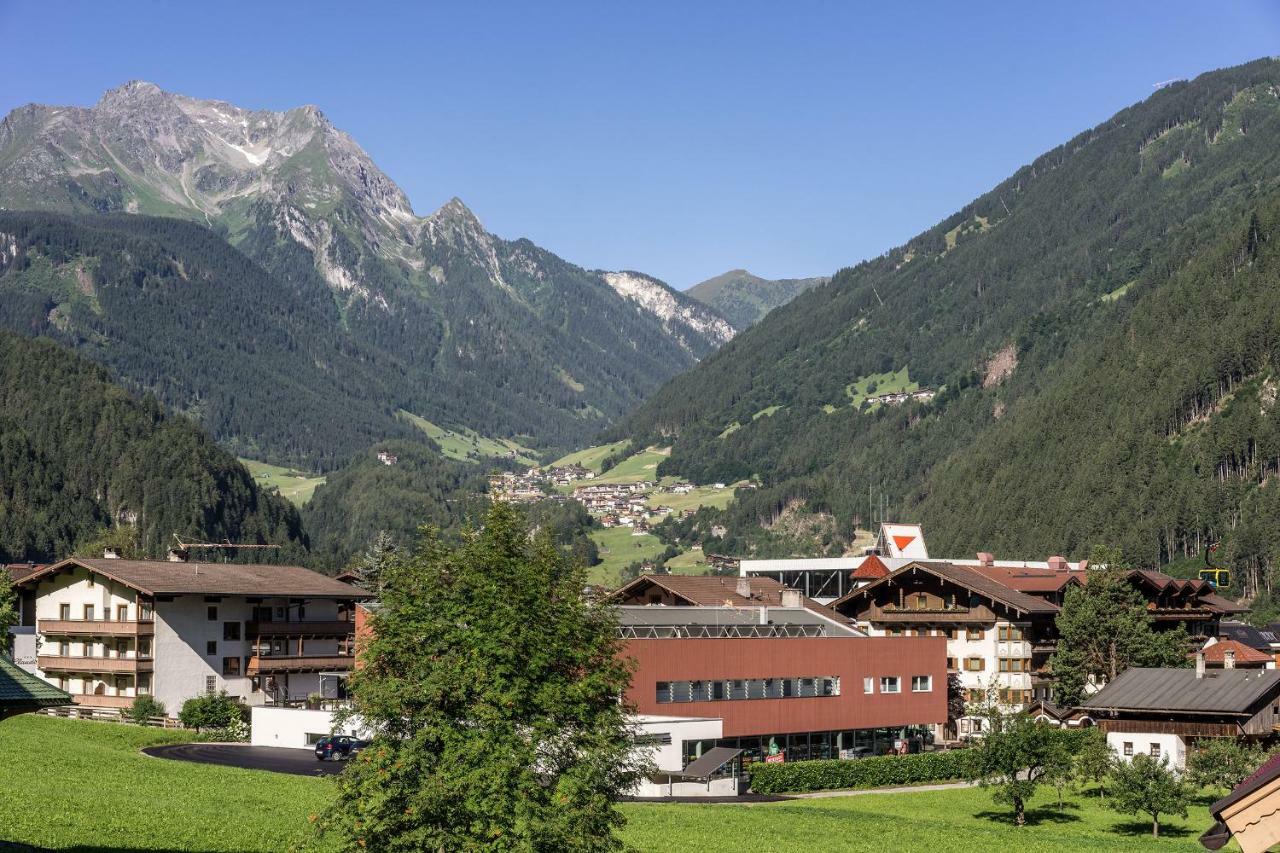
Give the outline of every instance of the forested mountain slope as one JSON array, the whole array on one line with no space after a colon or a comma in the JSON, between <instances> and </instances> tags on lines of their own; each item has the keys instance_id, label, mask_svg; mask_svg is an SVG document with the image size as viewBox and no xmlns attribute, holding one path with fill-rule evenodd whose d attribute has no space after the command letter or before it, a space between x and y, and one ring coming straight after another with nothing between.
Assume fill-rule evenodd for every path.
<instances>
[{"instance_id":1,"label":"forested mountain slope","mask_svg":"<svg viewBox=\"0 0 1280 853\"><path fill-rule=\"evenodd\" d=\"M237 455L272 458L324 471L381 438L415 435L413 427L396 417L396 410L426 406L423 395L415 396L404 365L359 341L331 333L340 320L335 305L324 294L291 286L269 274L204 227L181 220L123 215L65 215L0 211L0 325L23 333L49 337L106 366L136 393L151 393L172 410L188 414Z\"/></svg>"},{"instance_id":2,"label":"forested mountain slope","mask_svg":"<svg viewBox=\"0 0 1280 853\"><path fill-rule=\"evenodd\" d=\"M1080 553L1092 542L1119 542L1146 563L1192 554L1206 539L1225 538L1237 560L1257 562L1278 552L1251 533L1250 517L1267 524L1273 471L1280 451L1272 442L1275 363L1280 351L1271 330L1280 312L1270 251L1280 235L1275 212L1280 185L1280 63L1263 60L1169 86L1033 162L953 216L888 254L837 274L831 284L804 293L653 396L618 434L674 446L663 472L726 481L753 475L765 485L730 509L725 537L710 537L711 519L697 521L710 547L757 553L813 552L816 529L839 551L853 520L865 520L868 485L884 493L892 515L924 523L933 552L943 554L995 548L1023 554ZM888 407L868 400L876 384L900 380L906 370L913 382L938 392L932 400Z\"/></svg>"},{"instance_id":3,"label":"forested mountain slope","mask_svg":"<svg viewBox=\"0 0 1280 853\"><path fill-rule=\"evenodd\" d=\"M649 277L584 270L525 240L506 241L495 236L456 198L426 218L415 215L407 198L355 142L312 106L281 113L245 110L225 102L196 100L136 81L109 92L92 109L27 105L0 120L0 207L82 213L123 212L185 218L216 229L327 325L324 333L339 348L358 352L418 401L414 413L446 427L464 426L497 438L527 437L539 447L580 445L666 380L732 337L733 329L720 315ZM272 436L236 433L241 440L261 443L272 459L301 460ZM366 385L365 376L346 377L344 363L323 364L350 395ZM349 456L349 446L337 451L301 431L306 454ZM217 322L215 318L192 312L192 322ZM295 415L309 429L309 412Z\"/></svg>"},{"instance_id":4,"label":"forested mountain slope","mask_svg":"<svg viewBox=\"0 0 1280 853\"><path fill-rule=\"evenodd\" d=\"M280 552L262 552L257 558L266 561L300 560L306 546L296 509L277 496L262 493L244 468L187 419L165 414L153 398L139 401L112 383L104 370L47 341L36 341L0 330L0 562L60 559L105 528L135 525L142 554L162 557L176 532L186 541L224 541L284 545Z\"/></svg>"},{"instance_id":5,"label":"forested mountain slope","mask_svg":"<svg viewBox=\"0 0 1280 853\"><path fill-rule=\"evenodd\" d=\"M759 277L743 269L735 269L699 283L686 290L685 294L720 312L736 329L744 329L757 322L773 309L790 301L804 291L829 281L827 277L770 280Z\"/></svg>"}]
</instances>

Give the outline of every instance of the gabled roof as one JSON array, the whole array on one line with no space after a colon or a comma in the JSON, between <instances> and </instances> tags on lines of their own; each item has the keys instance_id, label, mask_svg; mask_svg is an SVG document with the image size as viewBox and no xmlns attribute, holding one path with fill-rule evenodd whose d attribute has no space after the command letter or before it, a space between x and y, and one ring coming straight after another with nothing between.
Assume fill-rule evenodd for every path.
<instances>
[{"instance_id":1,"label":"gabled roof","mask_svg":"<svg viewBox=\"0 0 1280 853\"><path fill-rule=\"evenodd\" d=\"M1237 802L1280 776L1280 753L1272 756L1261 764L1255 772L1241 782L1225 797L1213 803L1210 807L1211 814L1216 818L1231 805Z\"/></svg>"},{"instance_id":2,"label":"gabled roof","mask_svg":"<svg viewBox=\"0 0 1280 853\"><path fill-rule=\"evenodd\" d=\"M782 607L782 592L788 588L772 578L756 576L693 576L662 574L650 574L640 576L609 594L604 600L621 604L642 593L650 586L655 586L686 602L686 606L735 607ZM848 625L850 620L833 609L801 596L801 603L804 608L842 625ZM750 598L738 594L738 583L745 580L750 584Z\"/></svg>"},{"instance_id":3,"label":"gabled roof","mask_svg":"<svg viewBox=\"0 0 1280 853\"><path fill-rule=\"evenodd\" d=\"M1260 629L1242 622L1224 620L1219 623L1218 638L1234 640L1258 651L1270 652L1270 643L1280 643L1276 638L1276 634L1269 629Z\"/></svg>"},{"instance_id":4,"label":"gabled roof","mask_svg":"<svg viewBox=\"0 0 1280 853\"><path fill-rule=\"evenodd\" d=\"M1096 694L1083 700L1078 707L1091 711L1130 711L1168 713L1246 715L1265 700L1280 695L1280 670L1252 669L1211 670L1198 679L1195 669L1167 668L1129 668Z\"/></svg>"},{"instance_id":5,"label":"gabled roof","mask_svg":"<svg viewBox=\"0 0 1280 853\"><path fill-rule=\"evenodd\" d=\"M1015 590L1033 594L1040 594L1058 592L1070 584L1083 585L1086 581L1086 572L1078 570L1058 570L1046 568L1020 567L1011 567L995 565L979 565L975 566L965 566Z\"/></svg>"},{"instance_id":6,"label":"gabled roof","mask_svg":"<svg viewBox=\"0 0 1280 853\"><path fill-rule=\"evenodd\" d=\"M875 580L889 575L891 571L877 555L872 554L867 556L857 568L850 574L850 578L856 580Z\"/></svg>"},{"instance_id":7,"label":"gabled roof","mask_svg":"<svg viewBox=\"0 0 1280 853\"><path fill-rule=\"evenodd\" d=\"M31 711L46 707L71 704L72 700L68 694L20 668L12 660L0 654L0 716Z\"/></svg>"},{"instance_id":8,"label":"gabled roof","mask_svg":"<svg viewBox=\"0 0 1280 853\"><path fill-rule=\"evenodd\" d=\"M4 567L8 572L12 583L17 584L30 575L47 567L43 564L29 563L11 563Z\"/></svg>"},{"instance_id":9,"label":"gabled roof","mask_svg":"<svg viewBox=\"0 0 1280 853\"><path fill-rule=\"evenodd\" d=\"M1202 649L1206 663L1215 664L1224 664L1226 651L1231 651L1235 653L1235 663L1240 664L1246 664L1267 663L1273 660L1272 654L1259 651L1233 639L1225 639L1206 646Z\"/></svg>"},{"instance_id":10,"label":"gabled roof","mask_svg":"<svg viewBox=\"0 0 1280 853\"><path fill-rule=\"evenodd\" d=\"M1056 613L1060 608L1045 600L1016 590L977 571L972 567L943 562L918 561L909 564L870 584L851 591L832 603L833 609L840 610L842 605L862 596L868 596L884 585L893 583L910 573L923 571L950 582L1018 611L1025 613Z\"/></svg>"},{"instance_id":11,"label":"gabled roof","mask_svg":"<svg viewBox=\"0 0 1280 853\"><path fill-rule=\"evenodd\" d=\"M1217 594L1214 587L1207 582L1199 579L1181 579L1172 577L1161 572L1147 569L1136 569L1128 573L1129 578L1143 583L1157 593L1180 594L1194 597L1197 603L1206 609L1224 613L1246 613L1249 608L1235 603Z\"/></svg>"},{"instance_id":12,"label":"gabled roof","mask_svg":"<svg viewBox=\"0 0 1280 853\"><path fill-rule=\"evenodd\" d=\"M259 564L208 563L79 558L73 557L48 566L25 577L20 584L28 587L67 569L81 567L151 596L184 594L274 596L348 599L369 597L369 593L316 572L299 566Z\"/></svg>"}]
</instances>

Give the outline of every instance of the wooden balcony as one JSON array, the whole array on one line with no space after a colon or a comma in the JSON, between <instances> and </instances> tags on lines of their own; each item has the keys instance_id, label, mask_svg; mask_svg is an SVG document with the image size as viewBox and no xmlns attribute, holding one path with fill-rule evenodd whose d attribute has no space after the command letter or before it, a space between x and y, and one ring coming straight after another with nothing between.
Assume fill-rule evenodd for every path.
<instances>
[{"instance_id":1,"label":"wooden balcony","mask_svg":"<svg viewBox=\"0 0 1280 853\"><path fill-rule=\"evenodd\" d=\"M153 658L63 656L59 655L38 655L38 668L44 672L113 673L128 673L151 672L153 668Z\"/></svg>"},{"instance_id":2,"label":"wooden balcony","mask_svg":"<svg viewBox=\"0 0 1280 853\"><path fill-rule=\"evenodd\" d=\"M252 656L249 660L246 673L251 676L263 674L306 673L326 671L347 671L353 667L355 657L350 655L272 655L268 656Z\"/></svg>"},{"instance_id":3,"label":"wooden balcony","mask_svg":"<svg viewBox=\"0 0 1280 853\"><path fill-rule=\"evenodd\" d=\"M135 697L129 696L119 696L84 694L72 694L72 700L75 705L96 708L125 709L131 707Z\"/></svg>"},{"instance_id":4,"label":"wooden balcony","mask_svg":"<svg viewBox=\"0 0 1280 853\"><path fill-rule=\"evenodd\" d=\"M149 636L154 635L154 620L120 621L106 620L38 619L37 626L39 633L47 635L59 635L128 637Z\"/></svg>"},{"instance_id":5,"label":"wooden balcony","mask_svg":"<svg viewBox=\"0 0 1280 853\"><path fill-rule=\"evenodd\" d=\"M874 606L857 614L858 621L906 624L982 624L995 622L994 615L987 607L972 608L960 607L930 609L898 608L892 605L882 606Z\"/></svg>"},{"instance_id":6,"label":"wooden balcony","mask_svg":"<svg viewBox=\"0 0 1280 853\"><path fill-rule=\"evenodd\" d=\"M344 620L278 622L254 621L246 623L246 631L249 637L342 637L354 635L355 622L351 620Z\"/></svg>"}]
</instances>

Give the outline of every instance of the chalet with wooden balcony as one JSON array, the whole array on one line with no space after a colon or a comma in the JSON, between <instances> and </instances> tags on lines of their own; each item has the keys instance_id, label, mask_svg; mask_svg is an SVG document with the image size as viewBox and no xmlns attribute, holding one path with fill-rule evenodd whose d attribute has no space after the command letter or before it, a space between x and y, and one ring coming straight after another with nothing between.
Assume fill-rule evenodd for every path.
<instances>
[{"instance_id":1,"label":"chalet with wooden balcony","mask_svg":"<svg viewBox=\"0 0 1280 853\"><path fill-rule=\"evenodd\" d=\"M34 672L71 695L74 703L99 708L126 708L139 695L152 694L174 714L188 697L225 690L251 704L300 702L315 694L337 697L354 659L355 602L368 597L361 589L297 566L147 561L71 558L22 575L17 584L29 602L37 646Z\"/></svg>"}]
</instances>

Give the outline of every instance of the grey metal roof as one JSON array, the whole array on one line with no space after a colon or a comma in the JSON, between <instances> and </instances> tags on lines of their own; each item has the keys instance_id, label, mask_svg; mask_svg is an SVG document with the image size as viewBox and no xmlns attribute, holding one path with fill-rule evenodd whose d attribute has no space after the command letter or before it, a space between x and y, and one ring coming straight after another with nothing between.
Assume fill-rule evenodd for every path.
<instances>
[{"instance_id":1,"label":"grey metal roof","mask_svg":"<svg viewBox=\"0 0 1280 853\"><path fill-rule=\"evenodd\" d=\"M763 610L765 625L823 628L828 636L865 636L846 622L836 622L822 614L803 608L763 607L699 607L644 605L620 605L615 608L620 626L647 626L699 627L708 626L760 626Z\"/></svg>"},{"instance_id":2,"label":"grey metal roof","mask_svg":"<svg viewBox=\"0 0 1280 853\"><path fill-rule=\"evenodd\" d=\"M1223 620L1219 626L1219 637L1232 639L1258 651L1271 652L1270 643L1279 642L1271 631L1264 631L1245 623Z\"/></svg>"},{"instance_id":3,"label":"grey metal roof","mask_svg":"<svg viewBox=\"0 0 1280 853\"><path fill-rule=\"evenodd\" d=\"M1149 668L1130 668L1096 694L1081 702L1080 707L1090 711L1149 711L1174 713L1248 715L1256 707L1280 694L1280 670L1237 669L1231 670L1208 670L1202 678L1197 678L1195 669Z\"/></svg>"}]
</instances>

